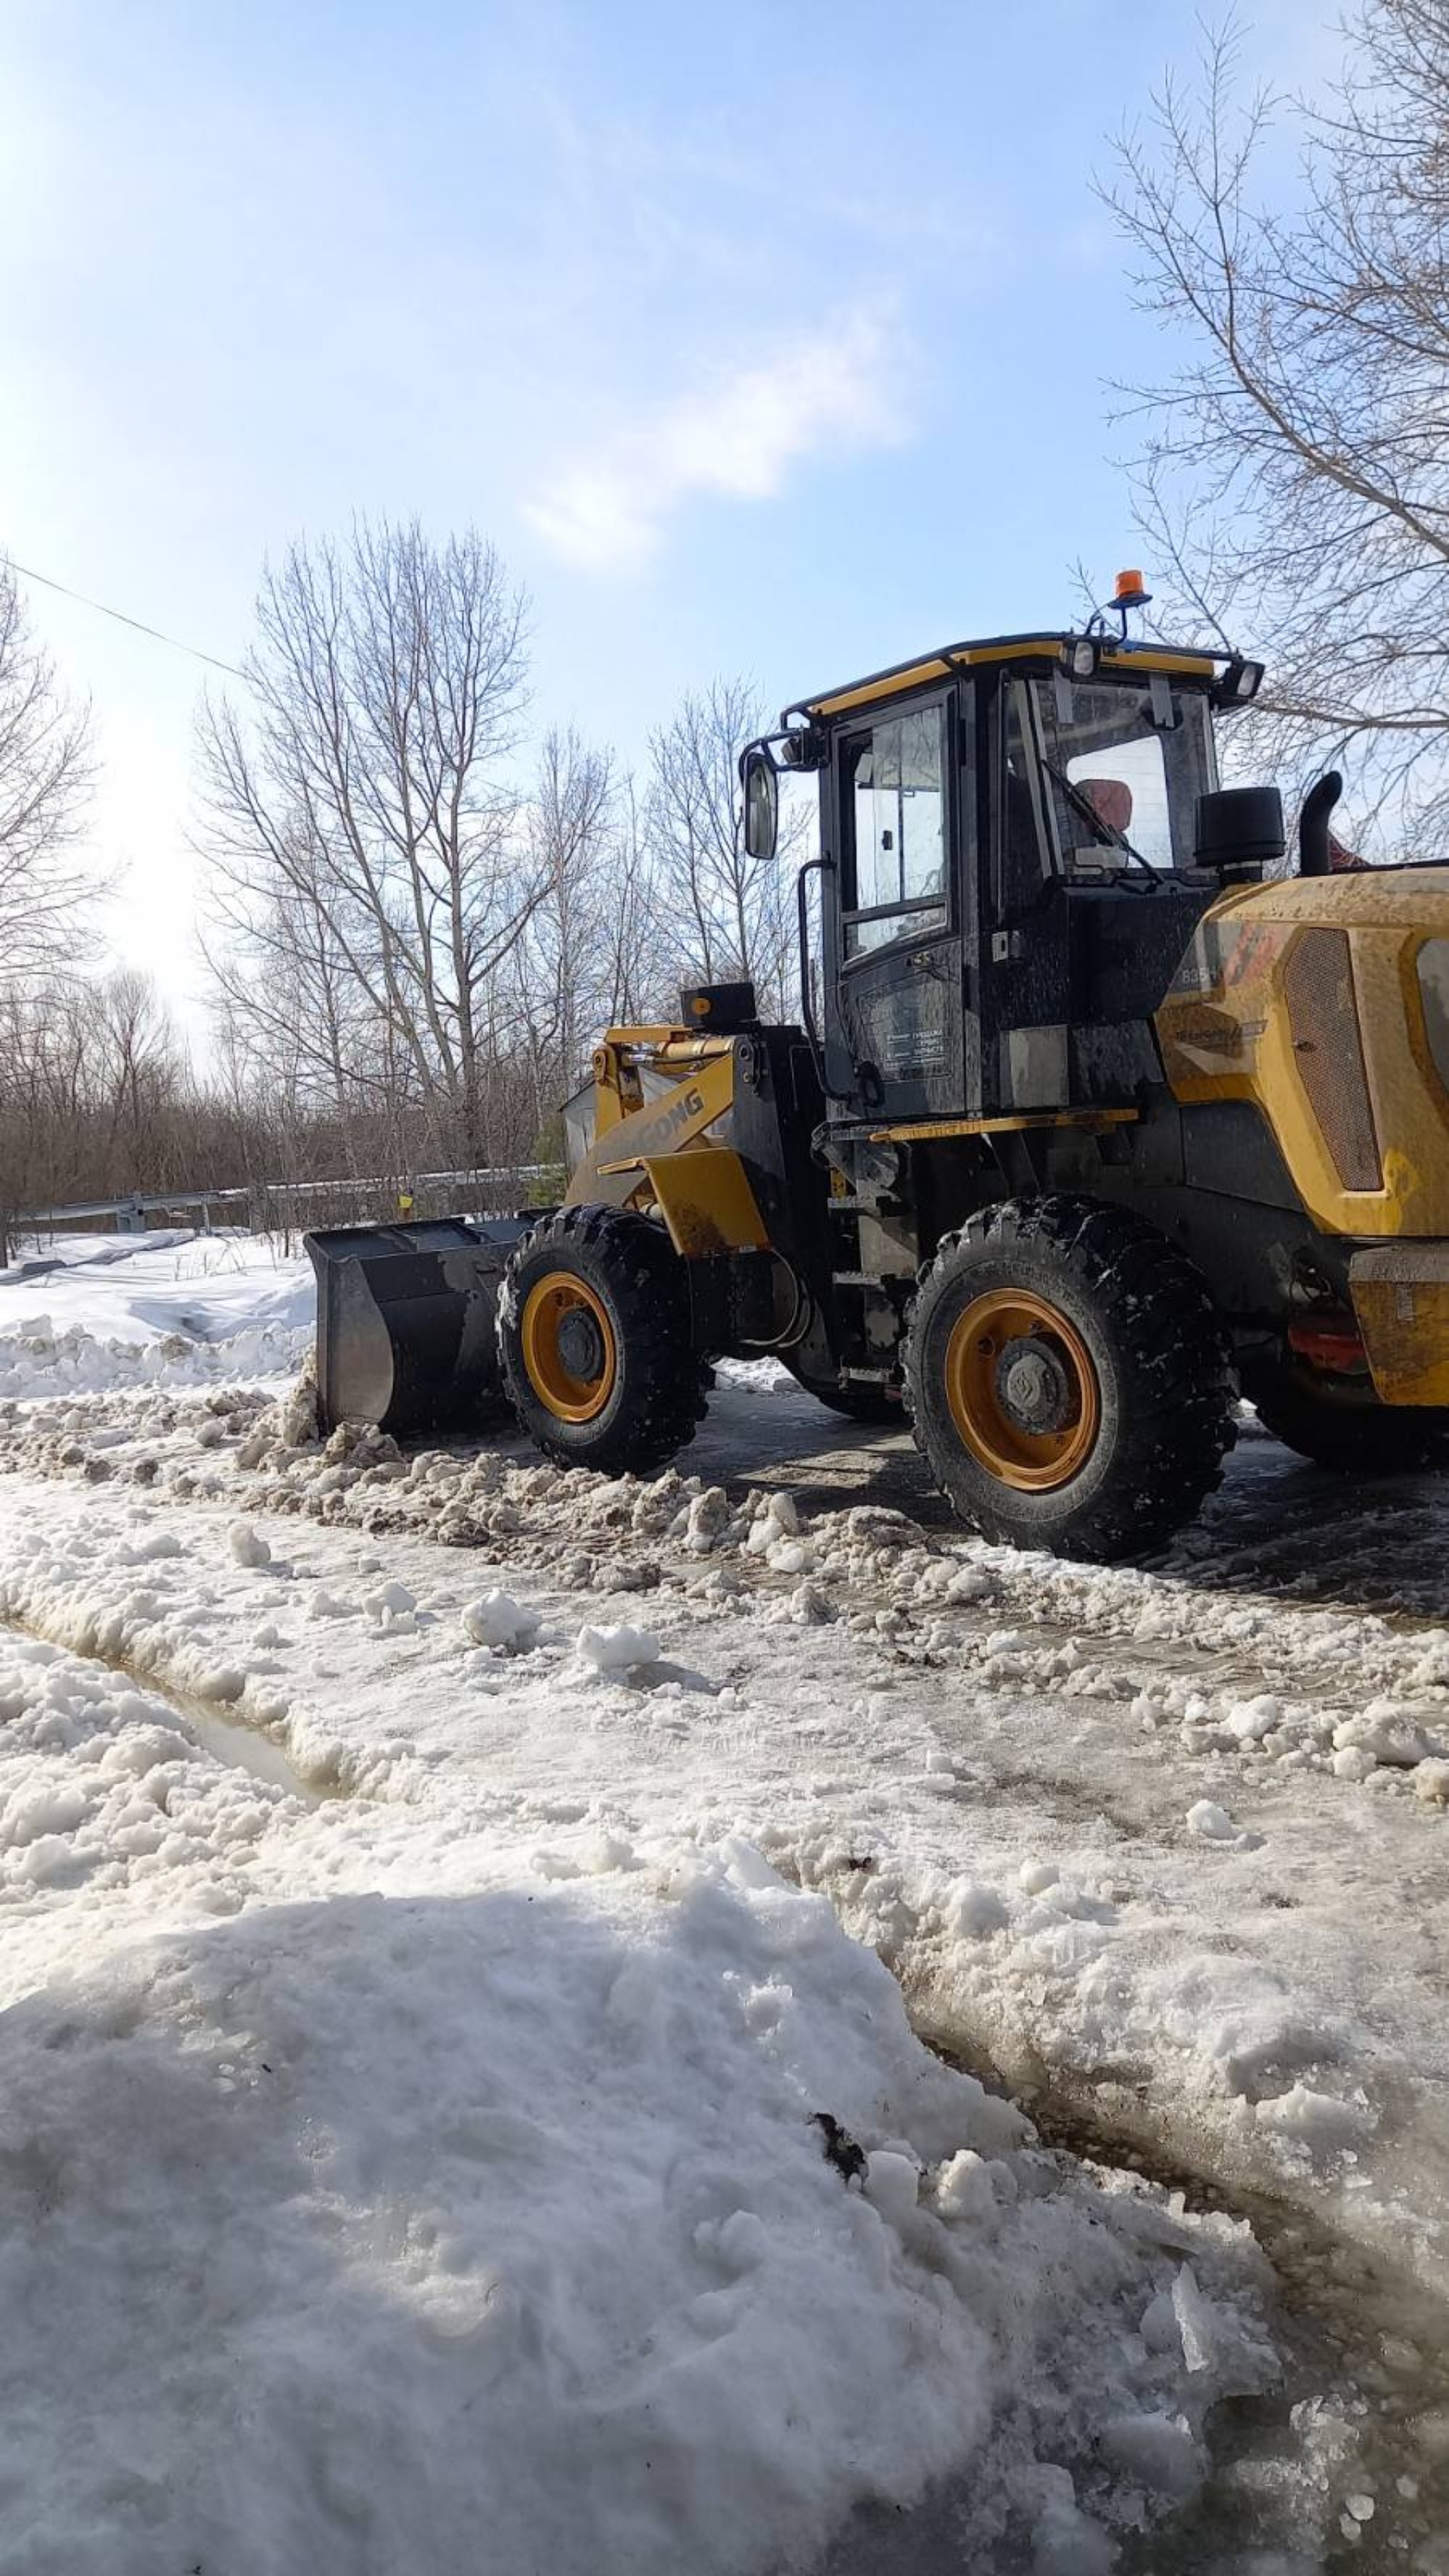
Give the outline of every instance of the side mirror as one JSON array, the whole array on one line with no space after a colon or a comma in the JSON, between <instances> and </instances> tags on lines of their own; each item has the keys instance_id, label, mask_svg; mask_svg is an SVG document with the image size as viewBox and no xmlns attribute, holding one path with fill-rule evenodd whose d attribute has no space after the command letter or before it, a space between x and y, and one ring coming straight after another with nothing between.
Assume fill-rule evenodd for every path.
<instances>
[{"instance_id":1,"label":"side mirror","mask_svg":"<svg viewBox=\"0 0 1449 2576\"><path fill-rule=\"evenodd\" d=\"M772 758L763 747L755 746L746 751L742 760L745 850L750 859L768 861L776 855L778 836L778 778Z\"/></svg>"}]
</instances>

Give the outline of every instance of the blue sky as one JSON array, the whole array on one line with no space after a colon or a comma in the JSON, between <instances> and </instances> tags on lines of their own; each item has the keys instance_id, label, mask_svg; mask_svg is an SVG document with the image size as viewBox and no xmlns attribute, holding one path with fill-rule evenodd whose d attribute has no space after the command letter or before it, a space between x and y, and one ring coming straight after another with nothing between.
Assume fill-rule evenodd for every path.
<instances>
[{"instance_id":1,"label":"blue sky","mask_svg":"<svg viewBox=\"0 0 1449 2576\"><path fill-rule=\"evenodd\" d=\"M721 671L754 673L773 704L949 637L1068 617L1078 556L1108 582L1135 547L1104 379L1160 369L1162 338L1131 310L1114 233L1089 188L1110 132L1197 43L1191 0L1129 10L1098 0L966 0L899 16L858 0L690 6L683 0L207 0L0 0L0 543L18 560L231 659L244 647L259 564L296 532L343 528L356 508L483 528L533 595L536 710L640 757L647 731L683 689ZM32 610L65 675L94 699L106 768L95 848L118 892L110 929L196 1022L195 878L185 839L196 666L38 589ZM1244 21L1247 61L1284 86L1315 82L1332 65L1331 0L1258 0Z\"/></svg>"}]
</instances>

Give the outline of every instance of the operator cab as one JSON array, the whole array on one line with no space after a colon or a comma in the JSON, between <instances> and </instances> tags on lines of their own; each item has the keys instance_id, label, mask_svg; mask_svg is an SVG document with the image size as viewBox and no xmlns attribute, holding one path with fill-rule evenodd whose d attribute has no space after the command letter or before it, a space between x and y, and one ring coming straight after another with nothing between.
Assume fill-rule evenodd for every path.
<instances>
[{"instance_id":1,"label":"operator cab","mask_svg":"<svg viewBox=\"0 0 1449 2576\"><path fill-rule=\"evenodd\" d=\"M820 849L801 876L802 1001L833 1120L880 1125L926 1118L992 1119L1130 1103L1163 1076L1149 1024L1201 916L1229 878L1254 876L1283 849L1281 810L1274 790L1219 790L1214 717L1252 697L1262 669L1225 655L1177 651L1089 633L1019 636L958 645L786 708L779 731L743 755L749 848L773 847L777 773L814 772L819 784ZM811 876L821 878L818 950L805 899Z\"/></svg>"}]
</instances>

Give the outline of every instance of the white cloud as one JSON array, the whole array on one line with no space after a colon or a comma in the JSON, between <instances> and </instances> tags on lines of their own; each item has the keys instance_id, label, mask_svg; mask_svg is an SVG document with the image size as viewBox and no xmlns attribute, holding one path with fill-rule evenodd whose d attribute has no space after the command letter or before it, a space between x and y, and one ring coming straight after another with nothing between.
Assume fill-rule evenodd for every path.
<instances>
[{"instance_id":1,"label":"white cloud","mask_svg":"<svg viewBox=\"0 0 1449 2576\"><path fill-rule=\"evenodd\" d=\"M693 493L714 493L735 499L766 500L779 492L792 466L810 455L871 450L900 443L910 433L903 390L907 363L900 333L888 317L877 311L835 317L807 338L797 334L758 364L720 368L612 442L599 459L564 465L524 507L525 515L559 556L589 570L614 569L636 563L655 548L670 515Z\"/></svg>"}]
</instances>

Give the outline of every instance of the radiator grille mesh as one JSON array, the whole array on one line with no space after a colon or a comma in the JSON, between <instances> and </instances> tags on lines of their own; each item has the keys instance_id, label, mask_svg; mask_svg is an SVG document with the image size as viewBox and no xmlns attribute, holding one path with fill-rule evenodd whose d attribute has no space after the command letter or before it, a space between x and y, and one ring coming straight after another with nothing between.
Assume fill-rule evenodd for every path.
<instances>
[{"instance_id":1,"label":"radiator grille mesh","mask_svg":"<svg viewBox=\"0 0 1449 2576\"><path fill-rule=\"evenodd\" d=\"M1378 1191L1384 1184L1368 1089L1347 933L1336 929L1316 928L1303 931L1293 945L1284 970L1284 992L1299 1073L1345 1191Z\"/></svg>"}]
</instances>

